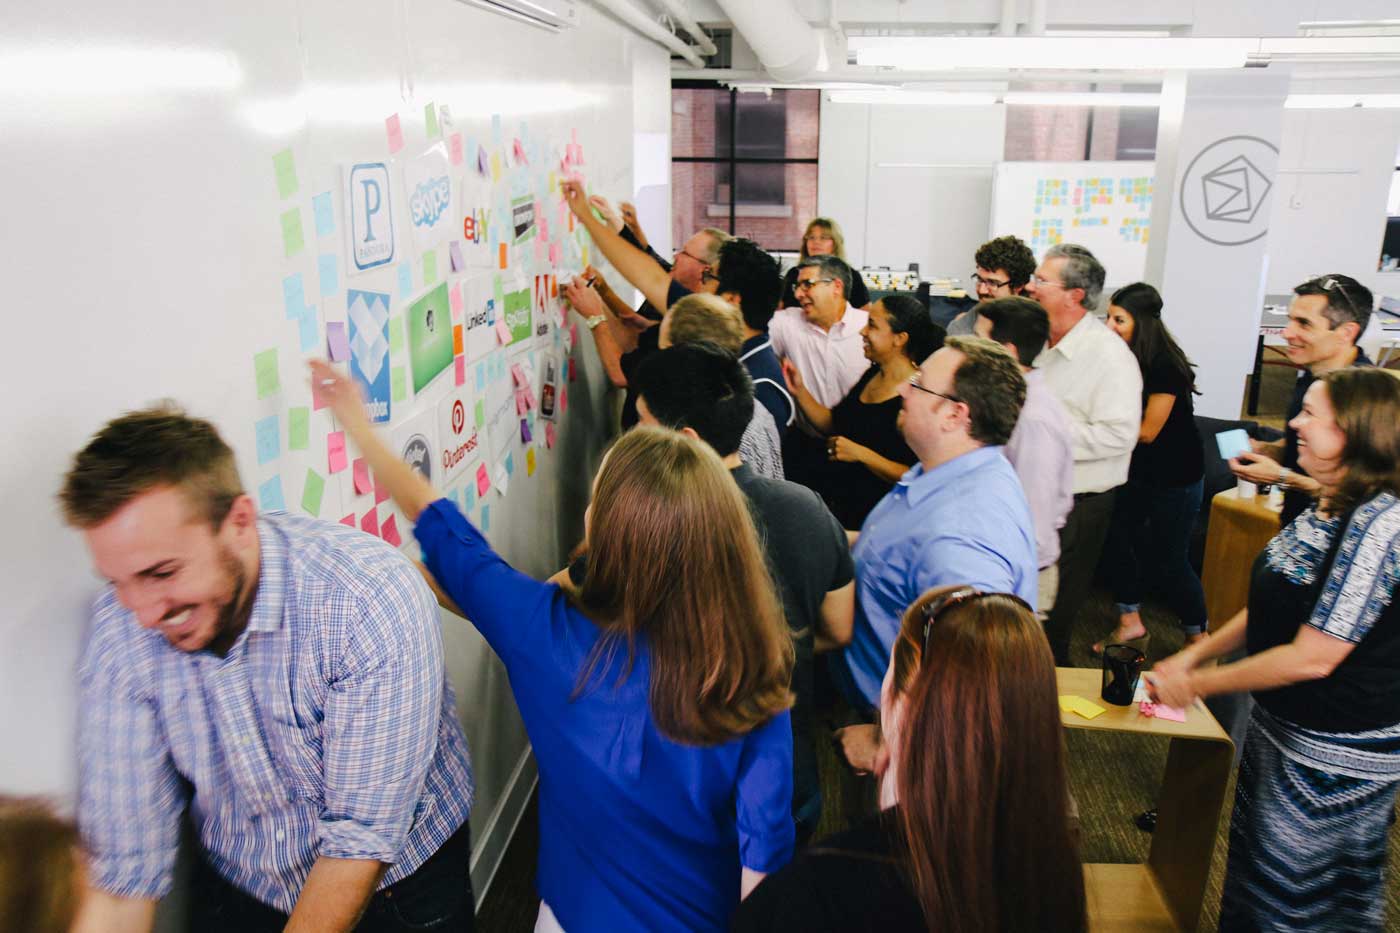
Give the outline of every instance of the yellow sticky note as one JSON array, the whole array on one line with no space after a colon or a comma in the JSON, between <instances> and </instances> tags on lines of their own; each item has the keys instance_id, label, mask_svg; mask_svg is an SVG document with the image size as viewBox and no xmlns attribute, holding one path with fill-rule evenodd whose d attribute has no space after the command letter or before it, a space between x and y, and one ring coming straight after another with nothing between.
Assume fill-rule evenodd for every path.
<instances>
[{"instance_id":1,"label":"yellow sticky note","mask_svg":"<svg viewBox=\"0 0 1400 933\"><path fill-rule=\"evenodd\" d=\"M1068 697L1072 704L1071 710L1082 717L1091 720L1104 712L1103 708L1088 700L1077 696Z\"/></svg>"},{"instance_id":2,"label":"yellow sticky note","mask_svg":"<svg viewBox=\"0 0 1400 933\"><path fill-rule=\"evenodd\" d=\"M1073 712L1075 707L1074 697L1066 695L1060 695L1058 699L1059 706L1062 712Z\"/></svg>"},{"instance_id":3,"label":"yellow sticky note","mask_svg":"<svg viewBox=\"0 0 1400 933\"><path fill-rule=\"evenodd\" d=\"M548 190L552 193L557 191L558 186L556 173L551 171L548 176L548 184L549 182Z\"/></svg>"},{"instance_id":4,"label":"yellow sticky note","mask_svg":"<svg viewBox=\"0 0 1400 933\"><path fill-rule=\"evenodd\" d=\"M491 172L493 181L499 181L501 174L501 166L499 154L493 153L491 156Z\"/></svg>"},{"instance_id":5,"label":"yellow sticky note","mask_svg":"<svg viewBox=\"0 0 1400 933\"><path fill-rule=\"evenodd\" d=\"M536 453L534 447L529 447L526 454L527 475L532 477L536 469Z\"/></svg>"}]
</instances>

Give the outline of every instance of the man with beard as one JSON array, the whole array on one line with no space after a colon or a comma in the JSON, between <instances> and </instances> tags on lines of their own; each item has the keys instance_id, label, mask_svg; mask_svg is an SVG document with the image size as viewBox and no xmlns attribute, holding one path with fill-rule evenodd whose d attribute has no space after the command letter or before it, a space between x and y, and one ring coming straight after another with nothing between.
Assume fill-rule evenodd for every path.
<instances>
[{"instance_id":1,"label":"man with beard","mask_svg":"<svg viewBox=\"0 0 1400 933\"><path fill-rule=\"evenodd\" d=\"M431 592L413 565L393 548L353 529L283 512L257 513L238 476L232 452L210 424L164 407L130 413L107 424L75 458L59 496L66 523L82 532L98 573L110 583L98 600L81 670L79 823L89 860L89 894L76 929L109 933L152 930L156 901L170 890L182 815L187 809L198 839L189 928L208 933L240 931L472 930L468 818L474 792L469 755L445 673L437 609Z\"/></svg>"}]
</instances>

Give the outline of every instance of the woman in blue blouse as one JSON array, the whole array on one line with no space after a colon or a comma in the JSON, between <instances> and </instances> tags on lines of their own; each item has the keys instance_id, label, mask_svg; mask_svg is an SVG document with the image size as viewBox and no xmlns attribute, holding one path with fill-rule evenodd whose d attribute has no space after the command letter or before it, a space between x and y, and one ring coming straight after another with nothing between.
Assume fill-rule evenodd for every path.
<instances>
[{"instance_id":1,"label":"woman in blue blouse","mask_svg":"<svg viewBox=\"0 0 1400 933\"><path fill-rule=\"evenodd\" d=\"M793 648L745 500L710 447L676 432L644 427L625 434L603 459L585 520L588 560L585 580L575 596L516 572L497 556L481 533L375 436L353 382L322 363L311 363L319 389L404 513L413 521L428 572L444 597L480 631L506 667L539 767L540 848L536 884L543 900L537 931L723 930L739 901L765 874L785 865L792 853L790 683Z\"/></svg>"},{"instance_id":2,"label":"woman in blue blouse","mask_svg":"<svg viewBox=\"0 0 1400 933\"><path fill-rule=\"evenodd\" d=\"M1148 676L1150 692L1167 704L1183 708L1199 696L1250 690L1256 701L1239 769L1220 919L1220 930L1381 930L1384 924L1387 839L1400 781L1400 610L1395 591L1400 567L1400 381L1384 370L1351 368L1333 372L1307 389L1301 413L1289 423L1299 437L1299 465L1322 486L1320 502L1282 529L1255 561L1247 606L1214 635L1159 663ZM1230 665L1205 664L1240 649L1248 656Z\"/></svg>"}]
</instances>

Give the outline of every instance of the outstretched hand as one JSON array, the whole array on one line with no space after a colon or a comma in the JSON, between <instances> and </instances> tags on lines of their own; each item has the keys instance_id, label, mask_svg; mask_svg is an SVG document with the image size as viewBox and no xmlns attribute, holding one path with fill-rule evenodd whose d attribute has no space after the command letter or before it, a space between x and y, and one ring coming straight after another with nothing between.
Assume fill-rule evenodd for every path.
<instances>
[{"instance_id":1,"label":"outstretched hand","mask_svg":"<svg viewBox=\"0 0 1400 933\"><path fill-rule=\"evenodd\" d=\"M789 359L785 358L781 362L782 372L789 391L795 393L803 387L803 382L801 374L797 367Z\"/></svg>"},{"instance_id":2,"label":"outstretched hand","mask_svg":"<svg viewBox=\"0 0 1400 933\"><path fill-rule=\"evenodd\" d=\"M632 232L643 249L648 248L648 240L640 224L635 207L631 202L624 201L619 204L623 222Z\"/></svg>"},{"instance_id":3,"label":"outstretched hand","mask_svg":"<svg viewBox=\"0 0 1400 933\"><path fill-rule=\"evenodd\" d=\"M561 191L566 204L573 213L581 219L588 219L590 208L588 198L582 182L576 179L566 179L561 184Z\"/></svg>"},{"instance_id":4,"label":"outstretched hand","mask_svg":"<svg viewBox=\"0 0 1400 933\"><path fill-rule=\"evenodd\" d=\"M624 221L616 212L609 201L601 195L593 195L588 198L589 205L595 209L609 228L621 233Z\"/></svg>"},{"instance_id":5,"label":"outstretched hand","mask_svg":"<svg viewBox=\"0 0 1400 933\"><path fill-rule=\"evenodd\" d=\"M577 313L586 318L598 317L607 313L602 300L594 289L588 285L584 278L575 276L565 287L565 298Z\"/></svg>"},{"instance_id":6,"label":"outstretched hand","mask_svg":"<svg viewBox=\"0 0 1400 933\"><path fill-rule=\"evenodd\" d=\"M338 372L328 361L316 359L308 362L312 375L313 391L326 402L335 416L348 427L370 423L359 387L350 377Z\"/></svg>"}]
</instances>

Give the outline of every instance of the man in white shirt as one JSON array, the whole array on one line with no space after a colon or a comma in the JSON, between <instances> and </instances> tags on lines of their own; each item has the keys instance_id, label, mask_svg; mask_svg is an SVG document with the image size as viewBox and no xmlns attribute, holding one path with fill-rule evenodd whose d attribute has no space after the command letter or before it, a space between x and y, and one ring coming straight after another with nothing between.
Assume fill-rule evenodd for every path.
<instances>
[{"instance_id":1,"label":"man in white shirt","mask_svg":"<svg viewBox=\"0 0 1400 933\"><path fill-rule=\"evenodd\" d=\"M1126 345L1093 314L1101 298L1105 275L1102 265L1086 248L1071 244L1062 244L1049 248L1026 290L1047 312L1051 328L1047 345L1033 364L1069 415L1072 432L1074 505L1060 533L1059 588L1056 602L1045 625L1057 665L1067 665L1073 625L1088 593L1113 511L1115 489L1125 481L1140 429L1142 378L1136 359Z\"/></svg>"}]
</instances>

